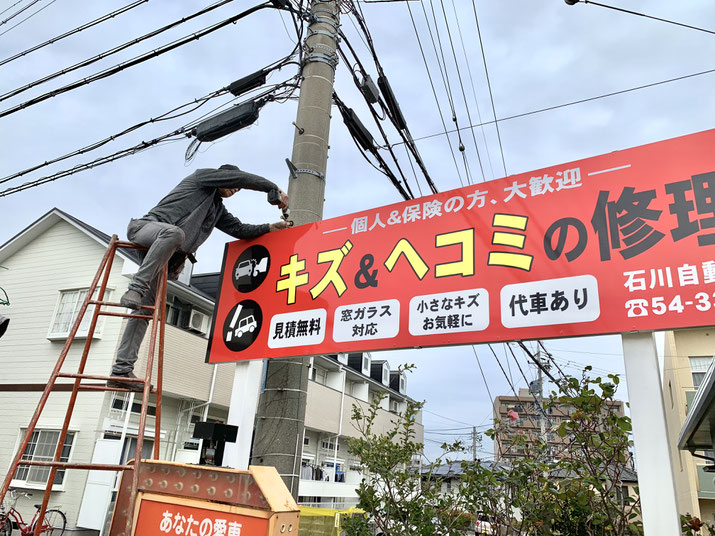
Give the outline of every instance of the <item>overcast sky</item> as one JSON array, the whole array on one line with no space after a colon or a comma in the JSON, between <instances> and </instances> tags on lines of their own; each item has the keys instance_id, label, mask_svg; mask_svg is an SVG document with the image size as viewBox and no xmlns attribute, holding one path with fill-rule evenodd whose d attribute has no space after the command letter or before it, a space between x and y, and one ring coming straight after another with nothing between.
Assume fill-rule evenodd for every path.
<instances>
[{"instance_id":1,"label":"overcast sky","mask_svg":"<svg viewBox=\"0 0 715 536\"><path fill-rule=\"evenodd\" d=\"M456 135L446 136L406 3L361 3L381 61L426 164L440 191L704 130L715 127L714 73L499 122L502 154L494 125L461 132L470 173L466 174ZM582 3L570 7L561 0L476 0L476 4L497 119L714 69L715 35ZM0 118L0 178L79 148L207 94L290 53L296 37L289 17L274 10L265 10L144 64ZM213 167L230 162L289 187L284 159L291 154L297 102L266 104L256 125L211 144L203 144L190 164L183 159L190 140L182 139L97 168L0 199L0 244L8 239L55 206L106 232L125 237L128 218L141 216L182 178L198 167ZM393 368L402 361L419 365L407 382L410 396L428 401L423 419L428 431L490 424L491 403L471 347L392 352L390 358ZM210 0L150 1L132 11L0 67L0 93L5 93L204 8ZM434 3L458 124L464 126L494 119L471 1L446 0ZM325 219L402 200L392 185L361 158L334 108L325 199ZM125 5L128 1L44 0L0 26L0 60ZM1 111L220 21L255 4L236 0L212 12L111 57L0 102ZM578 373L579 364L591 364L600 371L623 372L619 337L584 340L550 341L546 344L568 373ZM188 116L142 128L92 153L53 165L1 185L1 189L47 175L170 132L231 99L224 95ZM715 4L709 0L683 2L631 0L619 6L706 29L715 18ZM447 128L454 125L424 14L432 15L430 2L410 2ZM279 213L260 194L247 192L227 202L228 209L248 223L275 221ZM377 130L352 83L348 64L339 63L335 89L375 135ZM492 395L510 394L509 383L488 347L475 347ZM226 236L217 231L201 250L195 272L219 271ZM343 15L343 29L374 79L377 72L351 16ZM504 345L493 347L514 387L524 387L526 383ZM442 13L444 6L460 67L456 72ZM402 147L396 149L415 194L419 192ZM297 67L289 65L269 78L275 84L293 76ZM527 378L536 376L520 351L514 348ZM0 22L29 2L25 1L1 14ZM468 103L469 117L458 82L461 74ZM17 0L1 0L0 10L10 8ZM452 436L427 433L430 440L448 439ZM12 27L39 8L46 8L16 27ZM391 143L400 139L388 128ZM429 192L421 179L421 192Z\"/></svg>"}]
</instances>

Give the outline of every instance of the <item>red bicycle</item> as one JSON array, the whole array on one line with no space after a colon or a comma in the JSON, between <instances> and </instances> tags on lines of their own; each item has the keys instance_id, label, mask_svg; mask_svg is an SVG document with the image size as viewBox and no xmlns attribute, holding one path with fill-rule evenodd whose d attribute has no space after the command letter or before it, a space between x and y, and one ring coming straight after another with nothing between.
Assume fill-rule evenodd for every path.
<instances>
[{"instance_id":1,"label":"red bicycle","mask_svg":"<svg viewBox=\"0 0 715 536\"><path fill-rule=\"evenodd\" d=\"M15 508L18 498L22 496L30 498L31 494L10 489L7 494L10 496L10 505L7 510L4 505L0 505L0 536L11 536L14 527L19 528L21 536L32 536L35 531L38 516L41 505L39 504L34 505L37 510L30 523L26 525L19 511ZM56 508L46 510L39 534L50 536L62 536L66 527L66 516L62 511Z\"/></svg>"}]
</instances>

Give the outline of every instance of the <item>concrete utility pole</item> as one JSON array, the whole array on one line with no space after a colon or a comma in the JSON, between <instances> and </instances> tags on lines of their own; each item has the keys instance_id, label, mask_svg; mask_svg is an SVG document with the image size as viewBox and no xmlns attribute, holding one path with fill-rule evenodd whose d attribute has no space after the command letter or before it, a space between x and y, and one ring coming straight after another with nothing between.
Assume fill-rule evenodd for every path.
<instances>
[{"instance_id":1,"label":"concrete utility pole","mask_svg":"<svg viewBox=\"0 0 715 536\"><path fill-rule=\"evenodd\" d=\"M339 11L338 2L314 0L311 6L312 20L305 39L304 58L293 151L291 160L297 170L290 179L288 192L292 219L297 226L322 220L334 75L338 60L336 50L338 41ZM293 495L297 500L303 439L308 377L308 358L268 359L265 387L259 402L252 459L253 464L275 466Z\"/></svg>"}]
</instances>

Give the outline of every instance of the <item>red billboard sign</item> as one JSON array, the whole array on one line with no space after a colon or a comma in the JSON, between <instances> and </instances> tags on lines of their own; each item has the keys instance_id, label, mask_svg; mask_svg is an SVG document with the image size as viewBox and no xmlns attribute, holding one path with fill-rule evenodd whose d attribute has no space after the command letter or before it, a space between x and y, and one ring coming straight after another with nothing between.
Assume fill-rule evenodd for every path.
<instances>
[{"instance_id":1,"label":"red billboard sign","mask_svg":"<svg viewBox=\"0 0 715 536\"><path fill-rule=\"evenodd\" d=\"M214 363L247 359L587 335L712 325L715 315L715 129L556 166L264 235L251 241L238 241L227 244L207 360Z\"/></svg>"}]
</instances>

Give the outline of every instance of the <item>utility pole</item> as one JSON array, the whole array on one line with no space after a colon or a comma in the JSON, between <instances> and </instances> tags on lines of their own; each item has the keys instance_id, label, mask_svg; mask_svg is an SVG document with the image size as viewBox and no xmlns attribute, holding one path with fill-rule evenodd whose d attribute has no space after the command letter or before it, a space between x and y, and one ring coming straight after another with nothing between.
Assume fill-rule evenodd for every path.
<instances>
[{"instance_id":1,"label":"utility pole","mask_svg":"<svg viewBox=\"0 0 715 536\"><path fill-rule=\"evenodd\" d=\"M292 219L295 225L308 224L322 220L332 98L335 70L338 62L337 49L339 25L339 9L337 0L313 0L310 13L311 17L305 41L301 84L291 162L296 168L291 173L288 192ZM294 498L298 499L298 491L308 384L308 358L268 359L264 389L259 402L252 458L252 464L275 466Z\"/></svg>"},{"instance_id":2,"label":"utility pole","mask_svg":"<svg viewBox=\"0 0 715 536\"><path fill-rule=\"evenodd\" d=\"M473 462L477 462L477 430L476 426L473 426L472 433L472 450Z\"/></svg>"},{"instance_id":3,"label":"utility pole","mask_svg":"<svg viewBox=\"0 0 715 536\"><path fill-rule=\"evenodd\" d=\"M542 366L537 366L538 374L538 385L539 389L538 396L538 404L541 411L540 418L540 436L542 441L546 441L545 415L545 411L543 405L543 377ZM544 361L541 358L541 353L539 349L536 354L536 358L540 364L544 365Z\"/></svg>"}]
</instances>

